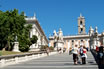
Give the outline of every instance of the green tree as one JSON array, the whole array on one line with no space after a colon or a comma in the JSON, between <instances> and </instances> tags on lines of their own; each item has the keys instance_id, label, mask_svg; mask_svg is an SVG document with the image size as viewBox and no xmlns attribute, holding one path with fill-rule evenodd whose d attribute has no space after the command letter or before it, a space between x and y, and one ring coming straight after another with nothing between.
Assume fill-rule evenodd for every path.
<instances>
[{"instance_id":1,"label":"green tree","mask_svg":"<svg viewBox=\"0 0 104 69\"><path fill-rule=\"evenodd\" d=\"M31 40L32 44L36 43L38 39L36 35L33 35L32 38L29 39Z\"/></svg>"},{"instance_id":2,"label":"green tree","mask_svg":"<svg viewBox=\"0 0 104 69\"><path fill-rule=\"evenodd\" d=\"M19 44L20 46L19 47L20 51L25 52L29 50L30 45L32 45L31 41L29 37L29 32L32 27L31 23L30 25L25 26L25 27L22 31L21 35L19 35L19 39L17 40L19 40Z\"/></svg>"},{"instance_id":3,"label":"green tree","mask_svg":"<svg viewBox=\"0 0 104 69\"><path fill-rule=\"evenodd\" d=\"M18 38L19 44L20 42L20 50L23 51L21 49L23 49L27 51L29 51L26 49L29 49L29 45L31 44L31 41L29 37L29 32L32 27L32 25L29 25L25 26L26 22L25 19L24 12L23 12L19 14L17 9L15 9L13 10L4 12L0 11L0 49L12 50L13 43L15 40L15 36L19 37Z\"/></svg>"}]
</instances>

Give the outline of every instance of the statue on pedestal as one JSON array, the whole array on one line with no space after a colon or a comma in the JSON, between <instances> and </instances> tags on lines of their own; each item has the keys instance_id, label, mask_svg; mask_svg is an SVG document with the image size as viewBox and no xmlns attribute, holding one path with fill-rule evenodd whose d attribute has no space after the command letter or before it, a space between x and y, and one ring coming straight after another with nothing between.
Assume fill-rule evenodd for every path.
<instances>
[{"instance_id":1,"label":"statue on pedestal","mask_svg":"<svg viewBox=\"0 0 104 69\"><path fill-rule=\"evenodd\" d=\"M61 29L60 27L58 34L58 36L55 30L54 31L54 43L55 47L54 45L55 49L55 50L59 50L60 49L63 53L64 44L63 37L63 33Z\"/></svg>"},{"instance_id":2,"label":"statue on pedestal","mask_svg":"<svg viewBox=\"0 0 104 69\"><path fill-rule=\"evenodd\" d=\"M17 40L17 36L15 36L15 40L13 50L12 51L16 52L20 52L19 49L19 42Z\"/></svg>"}]
</instances>

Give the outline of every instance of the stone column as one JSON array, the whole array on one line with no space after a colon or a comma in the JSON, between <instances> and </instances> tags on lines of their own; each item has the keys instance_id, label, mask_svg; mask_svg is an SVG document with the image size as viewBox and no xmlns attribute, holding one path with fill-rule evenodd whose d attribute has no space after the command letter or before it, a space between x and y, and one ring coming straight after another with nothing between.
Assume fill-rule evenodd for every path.
<instances>
[{"instance_id":1,"label":"stone column","mask_svg":"<svg viewBox=\"0 0 104 69\"><path fill-rule=\"evenodd\" d=\"M68 53L70 49L70 39L68 42Z\"/></svg>"}]
</instances>

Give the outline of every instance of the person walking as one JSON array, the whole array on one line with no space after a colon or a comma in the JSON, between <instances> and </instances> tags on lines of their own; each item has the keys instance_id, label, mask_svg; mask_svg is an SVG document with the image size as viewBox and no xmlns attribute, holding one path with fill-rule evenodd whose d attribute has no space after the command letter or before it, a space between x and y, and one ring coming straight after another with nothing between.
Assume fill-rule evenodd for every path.
<instances>
[{"instance_id":1,"label":"person walking","mask_svg":"<svg viewBox=\"0 0 104 69\"><path fill-rule=\"evenodd\" d=\"M78 46L76 44L75 47L73 49L73 60L75 65L77 65L78 61Z\"/></svg>"},{"instance_id":2,"label":"person walking","mask_svg":"<svg viewBox=\"0 0 104 69\"><path fill-rule=\"evenodd\" d=\"M79 53L80 59L79 63L82 64L82 60L83 52L83 46L81 45L79 49Z\"/></svg>"},{"instance_id":3,"label":"person walking","mask_svg":"<svg viewBox=\"0 0 104 69\"><path fill-rule=\"evenodd\" d=\"M99 47L97 46L96 46L96 51L97 55L99 51Z\"/></svg>"},{"instance_id":4,"label":"person walking","mask_svg":"<svg viewBox=\"0 0 104 69\"><path fill-rule=\"evenodd\" d=\"M103 51L104 48L102 44L99 48L98 55L98 64L103 64L104 59L103 56L104 56Z\"/></svg>"},{"instance_id":5,"label":"person walking","mask_svg":"<svg viewBox=\"0 0 104 69\"><path fill-rule=\"evenodd\" d=\"M86 64L87 55L87 51L85 46L83 46L83 50L82 59L82 64Z\"/></svg>"}]
</instances>

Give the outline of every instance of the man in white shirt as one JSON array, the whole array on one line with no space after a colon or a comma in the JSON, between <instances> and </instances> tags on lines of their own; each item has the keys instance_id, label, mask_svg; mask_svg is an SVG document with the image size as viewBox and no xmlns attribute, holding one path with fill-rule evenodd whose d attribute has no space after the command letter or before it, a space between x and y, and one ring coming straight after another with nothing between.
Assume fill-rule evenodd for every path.
<instances>
[{"instance_id":1,"label":"man in white shirt","mask_svg":"<svg viewBox=\"0 0 104 69\"><path fill-rule=\"evenodd\" d=\"M78 46L76 44L75 47L73 49L73 59L75 66L77 64L78 60Z\"/></svg>"}]
</instances>

